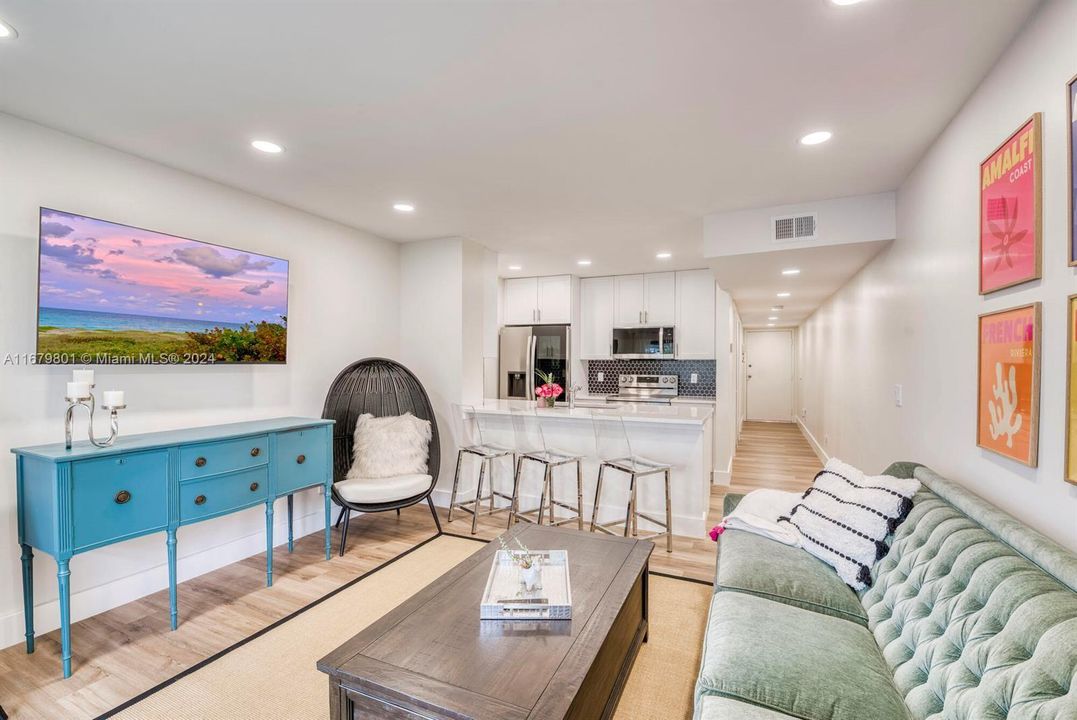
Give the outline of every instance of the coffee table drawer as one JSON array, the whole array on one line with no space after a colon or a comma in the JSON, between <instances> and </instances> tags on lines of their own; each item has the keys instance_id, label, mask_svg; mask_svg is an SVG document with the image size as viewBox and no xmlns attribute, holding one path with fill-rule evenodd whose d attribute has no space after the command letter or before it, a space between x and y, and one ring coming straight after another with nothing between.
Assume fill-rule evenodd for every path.
<instances>
[{"instance_id":1,"label":"coffee table drawer","mask_svg":"<svg viewBox=\"0 0 1077 720\"><path fill-rule=\"evenodd\" d=\"M346 695L352 710L351 715L347 716L349 720L429 720L429 716L417 714L407 709L366 695L346 688L340 688Z\"/></svg>"},{"instance_id":2,"label":"coffee table drawer","mask_svg":"<svg viewBox=\"0 0 1077 720\"><path fill-rule=\"evenodd\" d=\"M180 451L180 479L199 478L226 472L265 465L268 461L268 436L261 435L231 440L182 447Z\"/></svg>"},{"instance_id":3,"label":"coffee table drawer","mask_svg":"<svg viewBox=\"0 0 1077 720\"><path fill-rule=\"evenodd\" d=\"M150 451L97 459L76 461L72 465L73 546L76 550L164 528L168 519L167 487L168 483L168 451Z\"/></svg>"},{"instance_id":4,"label":"coffee table drawer","mask_svg":"<svg viewBox=\"0 0 1077 720\"><path fill-rule=\"evenodd\" d=\"M245 507L263 503L268 499L268 470L262 467L216 477L184 482L180 484L180 523L188 523L212 517Z\"/></svg>"}]
</instances>

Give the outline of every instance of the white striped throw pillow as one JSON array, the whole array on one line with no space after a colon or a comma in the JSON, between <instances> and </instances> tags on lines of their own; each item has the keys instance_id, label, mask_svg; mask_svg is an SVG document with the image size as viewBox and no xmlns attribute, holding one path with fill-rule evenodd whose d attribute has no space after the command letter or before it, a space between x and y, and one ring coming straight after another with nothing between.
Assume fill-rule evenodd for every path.
<instances>
[{"instance_id":1,"label":"white striped throw pillow","mask_svg":"<svg viewBox=\"0 0 1077 720\"><path fill-rule=\"evenodd\" d=\"M871 567L890 550L886 539L907 516L912 507L912 498L920 487L920 481L886 476L867 476L861 471L837 459L831 459L817 475L812 486L788 515L779 518L779 522L791 524L801 536L801 547L833 567L844 582L858 592L872 585Z\"/></svg>"}]
</instances>

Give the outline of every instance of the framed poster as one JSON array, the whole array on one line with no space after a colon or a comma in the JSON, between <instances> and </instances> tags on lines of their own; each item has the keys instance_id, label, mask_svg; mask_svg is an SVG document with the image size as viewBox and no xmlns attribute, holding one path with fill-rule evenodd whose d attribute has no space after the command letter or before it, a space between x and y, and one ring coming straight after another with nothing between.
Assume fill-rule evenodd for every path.
<instances>
[{"instance_id":1,"label":"framed poster","mask_svg":"<svg viewBox=\"0 0 1077 720\"><path fill-rule=\"evenodd\" d=\"M1070 194L1069 199L1069 266L1077 266L1077 155L1075 151L1077 147L1077 75L1068 82L1067 91L1068 121L1069 175Z\"/></svg>"},{"instance_id":2,"label":"framed poster","mask_svg":"<svg viewBox=\"0 0 1077 720\"><path fill-rule=\"evenodd\" d=\"M1037 467L1038 456L1041 302L979 316L979 355L977 419L977 444L981 447L1032 467Z\"/></svg>"},{"instance_id":3,"label":"framed poster","mask_svg":"<svg viewBox=\"0 0 1077 720\"><path fill-rule=\"evenodd\" d=\"M1066 435L1065 468L1065 481L1077 484L1077 295L1071 295L1068 300L1068 329L1067 376L1067 412Z\"/></svg>"},{"instance_id":4,"label":"framed poster","mask_svg":"<svg viewBox=\"0 0 1077 720\"><path fill-rule=\"evenodd\" d=\"M980 294L987 294L1041 277L1041 258L1042 222L1041 113L1036 113L991 154L980 166Z\"/></svg>"}]
</instances>

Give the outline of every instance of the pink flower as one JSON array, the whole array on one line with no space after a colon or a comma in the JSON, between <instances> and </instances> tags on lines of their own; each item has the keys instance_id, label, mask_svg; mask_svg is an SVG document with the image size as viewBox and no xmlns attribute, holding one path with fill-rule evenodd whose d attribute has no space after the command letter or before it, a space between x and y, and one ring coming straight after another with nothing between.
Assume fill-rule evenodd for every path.
<instances>
[{"instance_id":1,"label":"pink flower","mask_svg":"<svg viewBox=\"0 0 1077 720\"><path fill-rule=\"evenodd\" d=\"M537 397L546 398L558 398L564 391L562 387L554 382L553 384L547 383L536 388L535 393Z\"/></svg>"},{"instance_id":2,"label":"pink flower","mask_svg":"<svg viewBox=\"0 0 1077 720\"><path fill-rule=\"evenodd\" d=\"M724 525L720 524L714 527L709 531L709 535L712 541L718 542L717 541L720 535L724 533L725 529Z\"/></svg>"}]
</instances>

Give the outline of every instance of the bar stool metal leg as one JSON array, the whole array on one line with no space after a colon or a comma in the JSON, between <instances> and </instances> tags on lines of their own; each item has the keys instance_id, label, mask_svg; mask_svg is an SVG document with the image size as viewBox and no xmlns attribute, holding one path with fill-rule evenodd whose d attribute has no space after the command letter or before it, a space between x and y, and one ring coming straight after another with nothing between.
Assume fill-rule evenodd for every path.
<instances>
[{"instance_id":1,"label":"bar stool metal leg","mask_svg":"<svg viewBox=\"0 0 1077 720\"><path fill-rule=\"evenodd\" d=\"M480 459L480 469L477 484L472 516L472 529L471 531L473 535L477 533L477 519L479 515L480 500L482 497L483 483L486 470L489 461L485 459Z\"/></svg>"},{"instance_id":2,"label":"bar stool metal leg","mask_svg":"<svg viewBox=\"0 0 1077 720\"><path fill-rule=\"evenodd\" d=\"M666 469L664 474L665 478L665 501L666 535L667 553L673 552L673 541L671 517L671 492L670 487L671 485L670 470Z\"/></svg>"},{"instance_id":3,"label":"bar stool metal leg","mask_svg":"<svg viewBox=\"0 0 1077 720\"><path fill-rule=\"evenodd\" d=\"M551 470L549 465L545 463L544 481L538 509L538 519L537 524L542 526L545 507L547 500L547 495L550 489Z\"/></svg>"},{"instance_id":4,"label":"bar stool metal leg","mask_svg":"<svg viewBox=\"0 0 1077 720\"><path fill-rule=\"evenodd\" d=\"M590 528L590 532L595 532L599 510L603 478L606 467L605 463L600 463L596 486L595 497Z\"/></svg>"},{"instance_id":5,"label":"bar stool metal leg","mask_svg":"<svg viewBox=\"0 0 1077 720\"><path fill-rule=\"evenodd\" d=\"M519 505L519 498L520 478L523 461L523 457L514 455L514 462L515 466L512 498L510 502L510 509L508 515L507 529L511 529L515 523Z\"/></svg>"},{"instance_id":6,"label":"bar stool metal leg","mask_svg":"<svg viewBox=\"0 0 1077 720\"><path fill-rule=\"evenodd\" d=\"M464 454L464 450L459 450L456 465L447 519L451 524L453 512L456 505L462 462Z\"/></svg>"},{"instance_id":7,"label":"bar stool metal leg","mask_svg":"<svg viewBox=\"0 0 1077 720\"><path fill-rule=\"evenodd\" d=\"M578 530L582 531L584 523L583 516L582 487L582 461L578 460L576 462L577 490L577 508Z\"/></svg>"},{"instance_id":8,"label":"bar stool metal leg","mask_svg":"<svg viewBox=\"0 0 1077 720\"><path fill-rule=\"evenodd\" d=\"M628 495L627 508L625 520L624 537L628 537L630 532L635 509L635 489L636 477L635 473L630 473L629 491Z\"/></svg>"}]
</instances>

